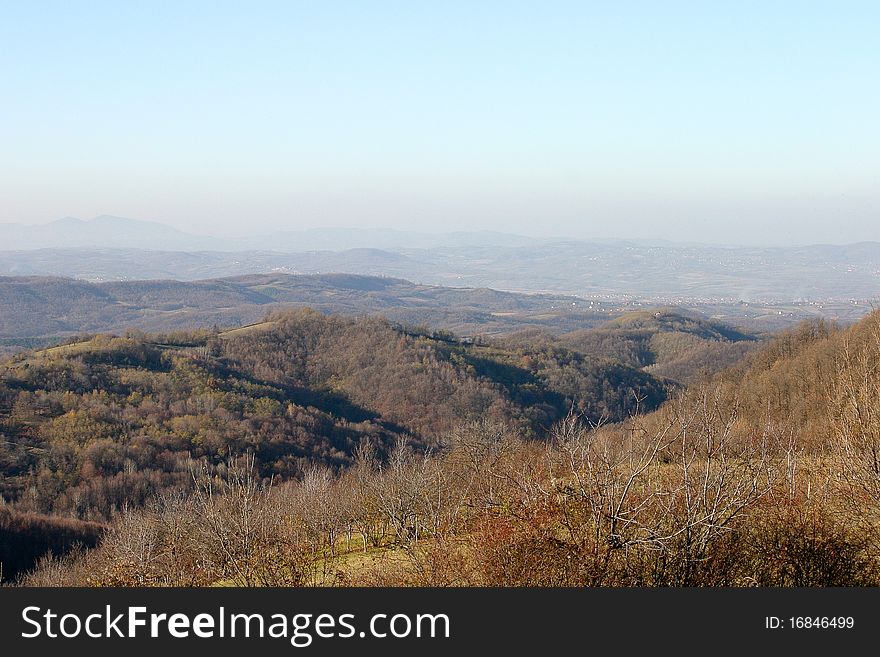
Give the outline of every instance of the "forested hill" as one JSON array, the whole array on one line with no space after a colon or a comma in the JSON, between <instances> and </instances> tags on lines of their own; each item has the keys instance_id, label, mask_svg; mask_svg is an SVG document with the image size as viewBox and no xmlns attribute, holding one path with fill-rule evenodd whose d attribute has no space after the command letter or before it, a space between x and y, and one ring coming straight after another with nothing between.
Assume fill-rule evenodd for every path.
<instances>
[{"instance_id":1,"label":"forested hill","mask_svg":"<svg viewBox=\"0 0 880 657\"><path fill-rule=\"evenodd\" d=\"M682 309L660 309L628 313L599 327L581 330L563 335L559 341L561 345L594 356L601 354L635 367L643 368L654 375L687 384L693 383L703 376L721 370L739 361L759 344L756 337L735 328Z\"/></svg>"},{"instance_id":2,"label":"forested hill","mask_svg":"<svg viewBox=\"0 0 880 657\"><path fill-rule=\"evenodd\" d=\"M344 465L364 439L383 450L404 434L426 447L445 440L455 427L471 419L486 418L514 426L527 435L539 436L573 407L593 419L618 420L634 412L655 408L667 397L667 386L646 372L612 361L590 357L555 346L510 348L461 342L450 335L404 331L383 319L328 316L306 309L270 316L264 323L223 333L208 331L162 335L100 336L72 344L16 355L3 366L0 382L0 471L4 497L26 511L70 513L83 518L104 519L126 503L139 504L158 492L188 485L191 459L205 457L217 466L236 453L253 452L263 476L295 477L312 463Z\"/></svg>"},{"instance_id":3,"label":"forested hill","mask_svg":"<svg viewBox=\"0 0 880 657\"><path fill-rule=\"evenodd\" d=\"M35 531L63 554L74 540L104 539L85 554L42 564L27 582L105 585L260 583L268 585L413 584L827 586L872 584L879 582L877 508L880 492L876 457L880 436L880 313L846 329L820 323L806 324L759 347L739 363L670 395L649 372L567 349L538 335L488 343L399 327L379 318L354 319L303 310L270 316L257 325L221 332L96 338L14 357L0 376L1 446L7 556L24 573L38 555L20 548ZM628 318L618 328L750 343L698 319L655 314ZM232 554L223 551L230 533L251 538L255 526L266 532L257 544ZM291 570L264 559L274 545L285 545ZM654 410L629 421L595 427L588 420ZM245 525L236 525L242 498L254 501L257 515ZM624 501L610 517L589 510L606 507L609 493ZM241 563L257 564L249 579L233 580ZM144 560L132 546L158 549L159 558ZM565 417L571 406L586 417ZM252 459L228 459L247 451Z\"/></svg>"},{"instance_id":4,"label":"forested hill","mask_svg":"<svg viewBox=\"0 0 880 657\"><path fill-rule=\"evenodd\" d=\"M718 376L739 403L741 418L756 427L784 428L803 449L856 439L867 450L876 454L880 446L880 312L876 311L851 327L842 328L822 321L805 323L780 335L773 341ZM880 485L880 475L874 458L874 481Z\"/></svg>"},{"instance_id":5,"label":"forested hill","mask_svg":"<svg viewBox=\"0 0 880 657\"><path fill-rule=\"evenodd\" d=\"M270 311L307 306L324 312L346 313L351 315L380 313L394 321L428 325L467 334L507 331L538 325L564 331L595 325L612 317L611 309L598 302L589 304L580 299L555 295L510 293L483 288L457 288L421 285L394 278L343 274L293 275L278 273L196 281L146 280L94 283L74 279L43 277L0 277L0 346L38 346L38 339L49 339L91 332L122 332L130 328L160 332L192 329L215 325L227 327L256 323Z\"/></svg>"},{"instance_id":6,"label":"forested hill","mask_svg":"<svg viewBox=\"0 0 880 657\"><path fill-rule=\"evenodd\" d=\"M627 313L595 327L581 329L556 336L534 330L519 332L507 336L504 340L509 345L541 344L573 350L592 358L608 358L645 371L657 377L688 385L721 371L739 362L762 344L757 336L681 308L662 308Z\"/></svg>"},{"instance_id":7,"label":"forested hill","mask_svg":"<svg viewBox=\"0 0 880 657\"><path fill-rule=\"evenodd\" d=\"M792 451L792 460L799 454L827 454L831 446L840 451L852 450L870 454L870 478L880 500L880 469L875 455L880 453L880 311L876 311L854 325L843 327L821 320L806 322L776 335L773 339L759 343L749 342L750 351L732 364L718 368L711 377L705 377L688 387L670 403L661 408L659 416L668 408L687 403L688 398L712 390L714 409L736 419L735 427L738 434L774 441Z\"/></svg>"}]
</instances>

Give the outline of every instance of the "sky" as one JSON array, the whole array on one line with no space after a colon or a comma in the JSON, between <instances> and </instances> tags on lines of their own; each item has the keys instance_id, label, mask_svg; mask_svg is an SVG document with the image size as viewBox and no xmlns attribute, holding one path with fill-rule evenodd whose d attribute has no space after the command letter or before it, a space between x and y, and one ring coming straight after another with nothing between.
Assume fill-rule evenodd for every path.
<instances>
[{"instance_id":1,"label":"sky","mask_svg":"<svg viewBox=\"0 0 880 657\"><path fill-rule=\"evenodd\" d=\"M481 229L583 238L634 237L745 244L880 241L880 4L875 1L599 2L434 1L206 2L57 2L0 0L0 222L43 223L65 216L113 215L159 221L193 232L221 235L327 226L398 228L432 232Z\"/></svg>"}]
</instances>

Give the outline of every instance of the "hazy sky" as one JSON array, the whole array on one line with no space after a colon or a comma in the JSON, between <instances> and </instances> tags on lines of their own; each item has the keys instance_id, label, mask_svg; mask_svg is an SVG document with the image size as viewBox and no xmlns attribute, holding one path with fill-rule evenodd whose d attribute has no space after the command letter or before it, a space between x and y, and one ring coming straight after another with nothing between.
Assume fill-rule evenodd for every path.
<instances>
[{"instance_id":1,"label":"hazy sky","mask_svg":"<svg viewBox=\"0 0 880 657\"><path fill-rule=\"evenodd\" d=\"M660 237L720 242L844 242L880 238L880 3L835 1L565 2L464 1L160 2L0 2L0 222L42 223L68 214L87 218L104 213L161 221L197 232L222 233L321 226L381 226L422 230L489 229L586 237Z\"/></svg>"}]
</instances>

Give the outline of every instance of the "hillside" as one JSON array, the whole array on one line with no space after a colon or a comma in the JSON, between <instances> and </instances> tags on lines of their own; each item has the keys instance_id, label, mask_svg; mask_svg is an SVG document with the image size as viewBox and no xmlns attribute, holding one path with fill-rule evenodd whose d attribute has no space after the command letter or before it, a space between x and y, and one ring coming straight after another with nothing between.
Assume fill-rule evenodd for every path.
<instances>
[{"instance_id":1,"label":"hillside","mask_svg":"<svg viewBox=\"0 0 880 657\"><path fill-rule=\"evenodd\" d=\"M845 330L821 323L803 325L760 347L736 365L676 392L658 406L645 371L590 359L533 333L531 345L464 343L447 334L404 331L378 319L355 320L303 311L272 316L262 323L217 334L101 338L16 357L4 375L5 431L12 433L3 456L7 474L29 492L25 497L12 485L4 493L17 513L45 509L98 518L117 509L105 536L94 550L46 562L25 580L28 584L300 586L304 585L677 586L876 586L880 579L880 481L876 459L880 432L880 312ZM661 312L628 317L605 328L732 340L743 337L699 318ZM618 419L636 409L625 400L641 394L646 413L602 426L596 413ZM302 443L285 442L298 425ZM230 460L244 446L254 456Z\"/></svg>"},{"instance_id":2,"label":"hillside","mask_svg":"<svg viewBox=\"0 0 880 657\"><path fill-rule=\"evenodd\" d=\"M350 318L303 310L272 314L257 324L224 331L96 337L17 355L5 365L0 382L2 492L16 526L56 545L60 556L79 532L99 544L93 549L47 560L24 581L31 584L146 585L259 585L788 586L876 585L880 580L880 481L875 460L880 433L880 312L847 329L811 322L765 343L701 317L666 310L629 314L590 332L555 337L535 330L492 341L462 340L446 332L402 328L379 318ZM688 387L666 386L648 372L658 364L679 362L656 344L694 339L702 346L750 344L750 353L730 367L696 377ZM589 357L587 351L603 348L630 363ZM33 555L15 562L19 572L35 562ZM57 515L108 523L84 525Z\"/></svg>"},{"instance_id":3,"label":"hillside","mask_svg":"<svg viewBox=\"0 0 880 657\"><path fill-rule=\"evenodd\" d=\"M335 467L349 463L357 446L366 440L383 454L399 437L410 436L422 446L438 445L459 424L478 419L497 421L529 436L540 436L574 406L593 420L619 420L636 411L656 408L667 396L666 386L648 374L612 361L589 358L564 349L511 349L460 342L449 335L402 330L379 318L352 319L305 309L271 316L264 323L219 334L210 331L165 335L102 336L49 349L19 354L4 366L0 380L0 463L4 496L27 511L70 513L83 518L106 518L126 503L140 505L157 492L187 487L190 459L206 458L215 465L236 454L254 453L262 476L297 477L315 462Z\"/></svg>"},{"instance_id":4,"label":"hillside","mask_svg":"<svg viewBox=\"0 0 880 657\"><path fill-rule=\"evenodd\" d=\"M46 563L25 581L30 584L302 586L306 585L539 586L876 586L880 580L880 481L876 459L880 433L880 312L847 329L807 323L756 350L736 366L678 392L652 412L598 428L592 415L557 416L544 441L530 440L528 409L543 408L550 420L554 396L584 372L585 357L538 341L531 349L462 344L449 336L408 334L371 320L355 321L300 312L209 338L203 348L234 368L239 380L257 373L271 385L326 385L361 407L422 426L419 442L359 450L346 469L311 467L282 483L266 484L267 464L261 456L195 472L187 494L154 498L146 507L121 511L96 550ZM724 329L665 314L624 318L630 330L679 328L683 334L724 337ZM96 343L50 349L60 360L95 362ZM56 442L47 448L75 463L77 451ZM13 369L34 366L46 353L20 358ZM472 419L445 432L450 418ZM612 377L596 384L607 392L614 389ZM431 435L447 435L425 453ZM47 405L19 401L16 406L47 409ZM403 404L384 408L395 395ZM9 381L21 391L21 378Z\"/></svg>"},{"instance_id":5,"label":"hillside","mask_svg":"<svg viewBox=\"0 0 880 657\"><path fill-rule=\"evenodd\" d=\"M743 331L680 309L661 309L626 314L593 329L587 329L562 335L558 341L564 346L592 356L601 352L633 367L642 368L653 375L687 384L732 365L760 344L755 336Z\"/></svg>"},{"instance_id":6,"label":"hillside","mask_svg":"<svg viewBox=\"0 0 880 657\"><path fill-rule=\"evenodd\" d=\"M16 513L0 506L0 582L14 581L18 576L33 568L34 564L49 553L61 555L77 549L94 548L99 542L107 527L101 524L51 516Z\"/></svg>"},{"instance_id":7,"label":"hillside","mask_svg":"<svg viewBox=\"0 0 880 657\"><path fill-rule=\"evenodd\" d=\"M872 452L880 447L880 334L880 313L875 312L859 323L843 328L824 322L806 323L779 336L771 343L728 370L718 375L741 406L742 418L756 427L771 424L781 431L787 431L802 449L814 451L832 442L837 442L849 432L855 431L858 440L873 445Z\"/></svg>"},{"instance_id":8,"label":"hillside","mask_svg":"<svg viewBox=\"0 0 880 657\"><path fill-rule=\"evenodd\" d=\"M415 284L399 279L341 274L298 276L283 274L265 274L199 281L152 280L93 283L72 279L37 277L0 277L0 346L32 346L35 338L55 338L93 332L122 332L130 328L151 331L185 330L208 326L232 327L254 323L271 310L308 306L322 311L359 315L380 313L394 321L409 324L422 324L466 334L504 332L531 326L547 327L557 331L592 325L611 317L611 311L600 304L591 307L576 298L554 295L520 294L487 289L451 288Z\"/></svg>"},{"instance_id":9,"label":"hillside","mask_svg":"<svg viewBox=\"0 0 880 657\"><path fill-rule=\"evenodd\" d=\"M685 400L709 386L715 390L715 404L719 410L736 416L737 431L771 438L793 451L791 456L824 454L845 448L842 442L853 440L872 453L880 449L880 311L876 311L856 324L845 327L822 321L806 322L759 343L749 342L750 350L733 363L716 366L712 377L683 391L678 397ZM880 485L880 468L872 477ZM644 371L656 373L658 368L648 366Z\"/></svg>"},{"instance_id":10,"label":"hillside","mask_svg":"<svg viewBox=\"0 0 880 657\"><path fill-rule=\"evenodd\" d=\"M555 345L592 357L610 358L634 368L639 368L657 377L683 384L690 384L733 365L761 345L757 336L688 311L675 308L630 312L595 327L587 328L555 336L527 331L509 336L507 340L509 344L533 343L538 342Z\"/></svg>"}]
</instances>

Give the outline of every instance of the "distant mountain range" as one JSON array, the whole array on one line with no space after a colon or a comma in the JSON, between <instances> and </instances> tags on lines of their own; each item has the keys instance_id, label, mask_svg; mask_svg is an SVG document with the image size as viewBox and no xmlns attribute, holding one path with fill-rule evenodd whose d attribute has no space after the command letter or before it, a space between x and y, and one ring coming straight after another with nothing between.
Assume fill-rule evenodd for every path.
<instances>
[{"instance_id":1,"label":"distant mountain range","mask_svg":"<svg viewBox=\"0 0 880 657\"><path fill-rule=\"evenodd\" d=\"M254 234L231 238L196 235L161 223L104 215L89 220L67 217L45 224L27 225L12 223L0 224L0 250L25 250L80 247L95 248L131 248L170 251L222 251L267 250L283 252L296 252L325 250L336 251L358 248L377 248L381 249L486 246L523 246L536 242L534 238L491 231L453 232L438 235L389 229L366 229L324 228Z\"/></svg>"},{"instance_id":2,"label":"distant mountain range","mask_svg":"<svg viewBox=\"0 0 880 657\"><path fill-rule=\"evenodd\" d=\"M0 244L3 250L27 250L49 248L95 247L102 248L129 248L134 247L143 249L188 250L220 249L226 246L223 241L212 238L192 235L161 223L106 216L100 216L90 220L68 217L41 225L0 224Z\"/></svg>"},{"instance_id":3,"label":"distant mountain range","mask_svg":"<svg viewBox=\"0 0 880 657\"><path fill-rule=\"evenodd\" d=\"M865 308L880 296L880 242L794 247L719 246L637 240L605 240L537 239L494 232L461 232L436 235L390 230L317 229L250 236L233 240L192 235L162 224L111 217L100 217L87 221L69 218L40 226L0 224L0 275L69 277L96 282L141 279L171 279L187 281L265 273L316 274L343 273L395 277L427 285L491 288L524 292L543 292L617 301L640 300L650 304L675 305L750 303L810 303L821 311L824 304L856 303Z\"/></svg>"}]
</instances>

